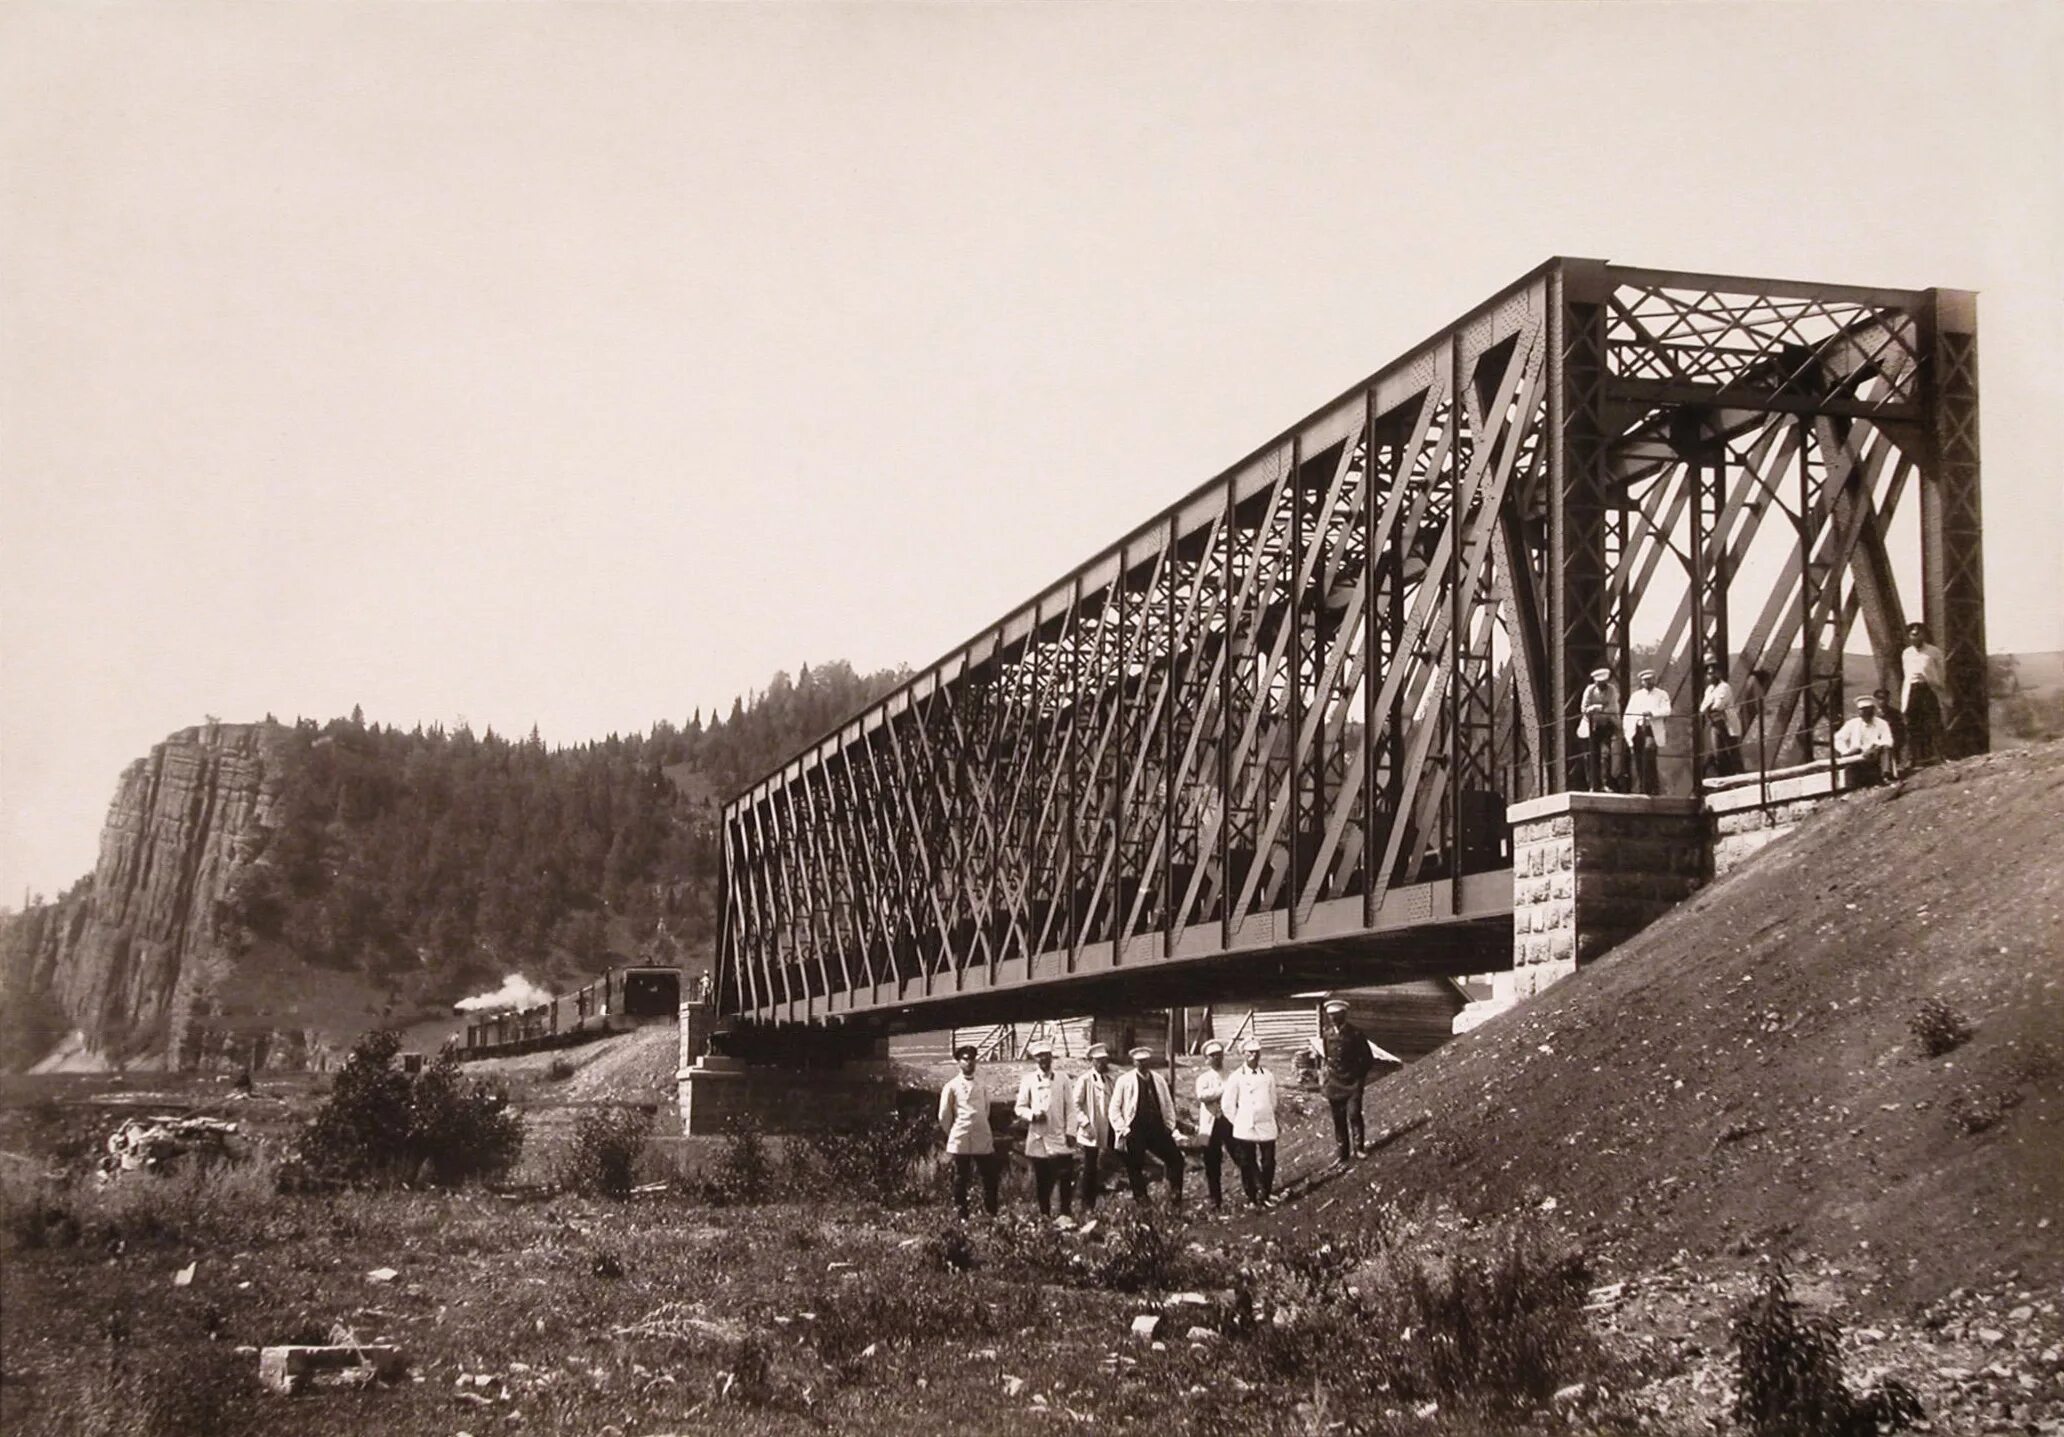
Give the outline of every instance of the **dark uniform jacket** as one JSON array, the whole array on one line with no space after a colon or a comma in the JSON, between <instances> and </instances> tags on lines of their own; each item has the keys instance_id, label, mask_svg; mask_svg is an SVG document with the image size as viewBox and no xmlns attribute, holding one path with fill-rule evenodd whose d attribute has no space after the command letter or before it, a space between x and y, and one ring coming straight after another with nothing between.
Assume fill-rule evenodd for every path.
<instances>
[{"instance_id":1,"label":"dark uniform jacket","mask_svg":"<svg viewBox=\"0 0 2064 1437\"><path fill-rule=\"evenodd\" d=\"M1328 1096L1347 1096L1365 1084L1374 1065L1373 1057L1368 1041L1350 1021L1342 1021L1328 1036L1325 1044L1324 1087Z\"/></svg>"}]
</instances>

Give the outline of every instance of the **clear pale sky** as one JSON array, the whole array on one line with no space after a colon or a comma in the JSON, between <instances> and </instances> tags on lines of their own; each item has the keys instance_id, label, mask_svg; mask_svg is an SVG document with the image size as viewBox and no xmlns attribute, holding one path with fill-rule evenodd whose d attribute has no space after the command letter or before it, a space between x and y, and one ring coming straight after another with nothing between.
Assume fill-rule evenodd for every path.
<instances>
[{"instance_id":1,"label":"clear pale sky","mask_svg":"<svg viewBox=\"0 0 2064 1437\"><path fill-rule=\"evenodd\" d=\"M19 4L0 10L0 900L87 872L119 769L169 732L213 715L460 721L570 743L712 708L808 660L925 664L1136 523L1552 253L1749 274L1980 291L1990 641L1996 650L2064 649L2064 370L2064 6L2028 4L1101 6Z\"/></svg>"}]
</instances>

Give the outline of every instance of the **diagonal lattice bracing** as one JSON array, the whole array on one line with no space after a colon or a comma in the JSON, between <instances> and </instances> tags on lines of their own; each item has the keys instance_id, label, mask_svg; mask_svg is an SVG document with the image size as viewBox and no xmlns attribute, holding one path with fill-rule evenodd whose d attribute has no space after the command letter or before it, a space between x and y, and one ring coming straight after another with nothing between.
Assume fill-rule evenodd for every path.
<instances>
[{"instance_id":1,"label":"diagonal lattice bracing","mask_svg":"<svg viewBox=\"0 0 2064 1437\"><path fill-rule=\"evenodd\" d=\"M1391 976L1496 964L1495 918L1509 910L1503 808L1570 783L1577 696L1595 666L1627 678L1637 647L1688 711L1704 661L1718 659L1737 688L1763 673L1765 722L1811 751L1836 721L1845 659L1866 651L1891 676L1902 618L1922 614L1949 655L1952 738L1983 746L1983 617L1978 548L1975 316L1968 296L1730 278L1554 260L1261 448L763 779L726 809L722 851L719 1005L737 1018L918 1024L968 1013L1025 1014L1245 991L1343 973L1380 950Z\"/></svg>"}]
</instances>

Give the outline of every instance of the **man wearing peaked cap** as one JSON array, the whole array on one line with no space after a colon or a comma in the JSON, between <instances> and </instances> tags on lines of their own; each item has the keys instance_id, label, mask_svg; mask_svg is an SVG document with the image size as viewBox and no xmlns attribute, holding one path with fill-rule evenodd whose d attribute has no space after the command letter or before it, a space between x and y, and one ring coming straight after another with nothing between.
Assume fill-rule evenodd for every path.
<instances>
[{"instance_id":1,"label":"man wearing peaked cap","mask_svg":"<svg viewBox=\"0 0 2064 1437\"><path fill-rule=\"evenodd\" d=\"M1231 1130L1230 1146L1240 1170L1243 1190L1250 1205L1273 1206L1277 1132L1276 1110L1277 1098L1274 1076L1261 1066L1261 1043L1251 1037L1242 1044L1244 1065L1225 1079L1221 1108Z\"/></svg>"},{"instance_id":2,"label":"man wearing peaked cap","mask_svg":"<svg viewBox=\"0 0 2064 1437\"><path fill-rule=\"evenodd\" d=\"M1166 1078L1150 1067L1156 1051L1143 1045L1132 1049L1133 1068L1118 1077L1112 1088L1109 1113L1113 1142L1125 1152L1128 1175L1136 1204L1144 1204L1148 1201L1147 1158L1151 1156L1165 1167L1173 1206L1181 1205L1185 1161L1174 1137L1175 1103Z\"/></svg>"},{"instance_id":3,"label":"man wearing peaked cap","mask_svg":"<svg viewBox=\"0 0 2064 1437\"><path fill-rule=\"evenodd\" d=\"M1592 791L1605 791L1610 785L1611 743L1615 720L1621 709L1620 697L1609 670L1601 668L1592 671L1591 678L1580 699L1581 712L1576 734L1582 742L1585 759L1585 787Z\"/></svg>"},{"instance_id":4,"label":"man wearing peaked cap","mask_svg":"<svg viewBox=\"0 0 2064 1437\"><path fill-rule=\"evenodd\" d=\"M1096 1043L1087 1052L1092 1067L1077 1080L1072 1093L1076 1144L1081 1156L1079 1190L1085 1215L1092 1212L1102 1192L1102 1175L1106 1159L1115 1157L1108 1114L1112 1083L1107 1045Z\"/></svg>"},{"instance_id":5,"label":"man wearing peaked cap","mask_svg":"<svg viewBox=\"0 0 2064 1437\"><path fill-rule=\"evenodd\" d=\"M1847 787L1875 786L1896 775L1893 771L1894 737L1888 723L1878 712L1874 696L1866 695L1856 699L1856 715L1847 721L1833 738L1837 757L1851 761L1847 768Z\"/></svg>"},{"instance_id":6,"label":"man wearing peaked cap","mask_svg":"<svg viewBox=\"0 0 2064 1437\"><path fill-rule=\"evenodd\" d=\"M1666 740L1665 721L1672 713L1668 693L1655 684L1657 673L1652 667L1640 670L1638 687L1628 696L1624 721L1626 737L1631 755L1636 788L1643 794L1653 796L1661 792L1657 757Z\"/></svg>"},{"instance_id":7,"label":"man wearing peaked cap","mask_svg":"<svg viewBox=\"0 0 2064 1437\"><path fill-rule=\"evenodd\" d=\"M1195 1082L1195 1096L1197 1104L1196 1128L1206 1139L1204 1162L1207 1189L1214 1212L1222 1210L1222 1169L1231 1129L1222 1112L1222 1098L1226 1081L1224 1066L1225 1043L1212 1038L1201 1048L1207 1066L1198 1071Z\"/></svg>"},{"instance_id":8,"label":"man wearing peaked cap","mask_svg":"<svg viewBox=\"0 0 2064 1437\"><path fill-rule=\"evenodd\" d=\"M978 1175L981 1183L985 1210L993 1216L999 1209L1002 1166L995 1150L989 1119L990 1095L985 1081L976 1074L978 1051L974 1045L963 1043L953 1049L960 1070L942 1086L937 1119L946 1136L946 1150L953 1167L952 1196L959 1216L965 1220L969 1213L971 1184Z\"/></svg>"},{"instance_id":9,"label":"man wearing peaked cap","mask_svg":"<svg viewBox=\"0 0 2064 1437\"><path fill-rule=\"evenodd\" d=\"M1349 1004L1337 998L1324 1002L1324 1057L1322 1086L1333 1118L1338 1163L1343 1166L1366 1151L1362 1095L1375 1060L1368 1042L1349 1017Z\"/></svg>"},{"instance_id":10,"label":"man wearing peaked cap","mask_svg":"<svg viewBox=\"0 0 2064 1437\"><path fill-rule=\"evenodd\" d=\"M1015 1116L1026 1125L1024 1151L1033 1170L1038 1204L1042 1216L1052 1216L1052 1198L1058 1186L1061 1217L1072 1220L1073 1156L1070 1147L1074 1105L1070 1083L1053 1070L1053 1044L1043 1039L1031 1042L1026 1051L1037 1066L1021 1080L1014 1104Z\"/></svg>"}]
</instances>

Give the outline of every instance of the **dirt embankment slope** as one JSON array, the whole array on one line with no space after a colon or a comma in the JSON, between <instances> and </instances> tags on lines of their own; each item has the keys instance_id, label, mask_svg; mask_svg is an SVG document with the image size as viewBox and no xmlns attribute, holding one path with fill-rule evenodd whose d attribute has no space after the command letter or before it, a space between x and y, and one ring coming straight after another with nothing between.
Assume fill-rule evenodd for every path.
<instances>
[{"instance_id":1,"label":"dirt embankment slope","mask_svg":"<svg viewBox=\"0 0 2064 1437\"><path fill-rule=\"evenodd\" d=\"M1723 1259L1806 1253L1840 1261L1861 1278L1866 1302L1920 1302L2018 1268L2025 1284L2064 1280L2064 744L2053 743L1954 764L1832 806L1602 961L1369 1092L1371 1134L1425 1114L1428 1120L1272 1219L1288 1229L1341 1225L1383 1201L1441 1197L1476 1215L1545 1205L1617 1262L1639 1266L1679 1251ZM1908 1023L1928 999L1942 1000L1972 1026L1970 1041L1941 1057L1922 1056ZM1298 1167L1318 1166L1317 1135L1305 1133Z\"/></svg>"}]
</instances>

